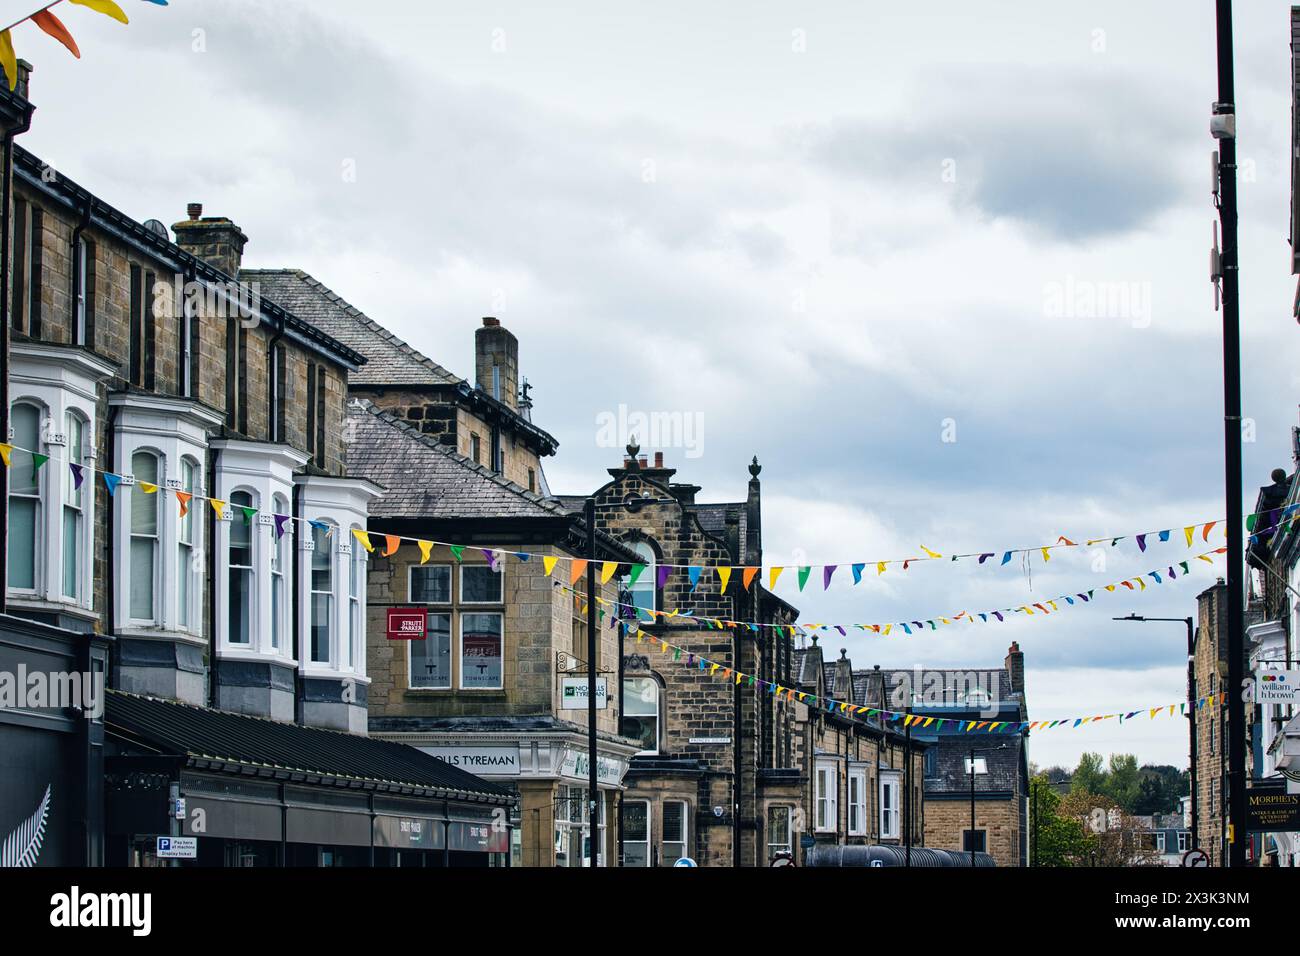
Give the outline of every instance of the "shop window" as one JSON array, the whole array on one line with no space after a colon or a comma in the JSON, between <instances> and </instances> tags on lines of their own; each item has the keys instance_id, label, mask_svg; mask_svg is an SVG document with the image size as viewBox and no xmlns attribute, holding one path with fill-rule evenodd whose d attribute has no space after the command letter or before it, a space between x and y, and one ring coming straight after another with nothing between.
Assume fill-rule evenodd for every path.
<instances>
[{"instance_id":1,"label":"shop window","mask_svg":"<svg viewBox=\"0 0 1300 956\"><path fill-rule=\"evenodd\" d=\"M793 854L793 839L792 826L793 818L792 807L787 805L769 806L767 821L767 841L769 862L780 854Z\"/></svg>"},{"instance_id":2,"label":"shop window","mask_svg":"<svg viewBox=\"0 0 1300 956\"><path fill-rule=\"evenodd\" d=\"M555 809L556 861L557 866L578 867L589 866L591 846L590 815L588 796L589 791L580 787L561 786ZM597 803L598 810L596 840L597 866L603 866L606 829L605 801L602 794Z\"/></svg>"},{"instance_id":3,"label":"shop window","mask_svg":"<svg viewBox=\"0 0 1300 956\"><path fill-rule=\"evenodd\" d=\"M426 640L408 642L408 686L415 689L499 689L503 688L504 612L484 606L503 604L502 573L484 564L418 566L410 568L408 591L411 603L426 605ZM452 628L458 636L456 662L452 660ZM453 662L457 665L458 674L453 672Z\"/></svg>"},{"instance_id":4,"label":"shop window","mask_svg":"<svg viewBox=\"0 0 1300 956\"><path fill-rule=\"evenodd\" d=\"M623 710L620 729L623 736L640 741L642 746L641 754L657 754L660 749L660 714L661 686L653 676L625 677L623 684Z\"/></svg>"},{"instance_id":5,"label":"shop window","mask_svg":"<svg viewBox=\"0 0 1300 956\"><path fill-rule=\"evenodd\" d=\"M649 804L645 801L635 801L623 800L622 805L622 829L623 851L622 865L626 867L650 867L650 849Z\"/></svg>"},{"instance_id":6,"label":"shop window","mask_svg":"<svg viewBox=\"0 0 1300 956\"><path fill-rule=\"evenodd\" d=\"M815 770L815 830L826 832L833 832L837 830L838 769L835 763L830 761L818 761Z\"/></svg>"},{"instance_id":7,"label":"shop window","mask_svg":"<svg viewBox=\"0 0 1300 956\"><path fill-rule=\"evenodd\" d=\"M689 805L683 801L665 801L663 805L662 853L661 858L663 864L670 866L680 859L689 855L688 850L689 823L688 810Z\"/></svg>"}]
</instances>

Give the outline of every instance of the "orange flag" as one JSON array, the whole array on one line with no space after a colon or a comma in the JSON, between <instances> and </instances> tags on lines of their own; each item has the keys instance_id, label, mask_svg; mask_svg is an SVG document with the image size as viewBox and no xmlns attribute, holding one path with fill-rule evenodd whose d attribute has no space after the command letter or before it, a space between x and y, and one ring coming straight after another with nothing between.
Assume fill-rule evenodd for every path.
<instances>
[{"instance_id":1,"label":"orange flag","mask_svg":"<svg viewBox=\"0 0 1300 956\"><path fill-rule=\"evenodd\" d=\"M393 555L397 551L400 544L400 537L395 535L388 534L384 535L387 544L387 548L382 554L386 557Z\"/></svg>"},{"instance_id":2,"label":"orange flag","mask_svg":"<svg viewBox=\"0 0 1300 956\"><path fill-rule=\"evenodd\" d=\"M189 508L189 504L192 498L192 493L180 491L176 491L175 495L178 502L180 516L183 517L188 513Z\"/></svg>"},{"instance_id":3,"label":"orange flag","mask_svg":"<svg viewBox=\"0 0 1300 956\"><path fill-rule=\"evenodd\" d=\"M749 590L752 581L759 569L758 567L746 567L743 572L742 583L745 590Z\"/></svg>"},{"instance_id":4,"label":"orange flag","mask_svg":"<svg viewBox=\"0 0 1300 956\"><path fill-rule=\"evenodd\" d=\"M588 563L587 559L572 559L571 564L571 585L575 585L581 577L585 571Z\"/></svg>"},{"instance_id":5,"label":"orange flag","mask_svg":"<svg viewBox=\"0 0 1300 956\"><path fill-rule=\"evenodd\" d=\"M80 58L79 50L75 41L62 22L52 13L47 9L32 14L30 18L40 29L63 44L75 58Z\"/></svg>"}]
</instances>

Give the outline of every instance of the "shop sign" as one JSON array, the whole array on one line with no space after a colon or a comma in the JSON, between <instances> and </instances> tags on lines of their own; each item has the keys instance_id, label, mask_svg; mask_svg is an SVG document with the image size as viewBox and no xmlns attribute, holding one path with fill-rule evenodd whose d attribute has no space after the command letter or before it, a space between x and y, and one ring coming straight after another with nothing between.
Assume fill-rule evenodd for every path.
<instances>
[{"instance_id":1,"label":"shop sign","mask_svg":"<svg viewBox=\"0 0 1300 956\"><path fill-rule=\"evenodd\" d=\"M439 758L456 767L476 774L516 776L520 774L519 746L489 747L420 747L418 748L426 753Z\"/></svg>"},{"instance_id":2,"label":"shop sign","mask_svg":"<svg viewBox=\"0 0 1300 956\"><path fill-rule=\"evenodd\" d=\"M387 615L387 639L392 640L424 640L426 636L426 614L421 608L389 608Z\"/></svg>"},{"instance_id":3,"label":"shop sign","mask_svg":"<svg viewBox=\"0 0 1300 956\"><path fill-rule=\"evenodd\" d=\"M586 676L577 678L566 678L562 679L561 710L586 710L588 706L588 686ZM596 683L596 705L598 710L604 710L607 706L607 685L606 678L598 677Z\"/></svg>"}]
</instances>

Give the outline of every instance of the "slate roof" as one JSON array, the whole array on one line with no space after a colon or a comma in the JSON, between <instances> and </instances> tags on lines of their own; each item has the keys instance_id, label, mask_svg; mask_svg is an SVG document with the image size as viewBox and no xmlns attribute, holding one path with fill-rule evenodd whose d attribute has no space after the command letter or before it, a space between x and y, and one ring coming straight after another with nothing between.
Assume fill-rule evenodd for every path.
<instances>
[{"instance_id":1,"label":"slate roof","mask_svg":"<svg viewBox=\"0 0 1300 956\"><path fill-rule=\"evenodd\" d=\"M370 515L379 517L427 519L569 517L569 512L551 499L545 498L505 479L367 401L356 398L348 404L345 443L348 475L368 478L384 488L384 494L370 503Z\"/></svg>"},{"instance_id":2,"label":"slate roof","mask_svg":"<svg viewBox=\"0 0 1300 956\"><path fill-rule=\"evenodd\" d=\"M926 794L955 792L970 793L970 777L965 766L971 746L976 746L976 757L986 759L988 774L976 774L976 793L991 791L1006 791L1017 792L1021 789L1020 770L1020 751L1023 744L1022 737L1010 735L1000 739L995 735L972 735L945 732L929 738L932 742L930 748L933 774L927 768L924 785ZM998 747L1005 742L1005 748Z\"/></svg>"},{"instance_id":3,"label":"slate roof","mask_svg":"<svg viewBox=\"0 0 1300 956\"><path fill-rule=\"evenodd\" d=\"M136 740L162 751L204 761L216 761L297 773L319 774L374 784L380 789L409 788L443 792L505 805L512 801L509 791L410 746L343 732L307 727L111 690L107 691L105 721L108 731Z\"/></svg>"},{"instance_id":4,"label":"slate roof","mask_svg":"<svg viewBox=\"0 0 1300 956\"><path fill-rule=\"evenodd\" d=\"M735 502L731 503L708 503L691 506L696 515L703 530L726 540L726 520L729 514L738 518L738 545L740 552L736 560L743 560L747 533L747 511L745 502Z\"/></svg>"},{"instance_id":5,"label":"slate roof","mask_svg":"<svg viewBox=\"0 0 1300 956\"><path fill-rule=\"evenodd\" d=\"M935 674L942 678L946 688L964 689L973 683L977 688L993 688L996 695L995 703L1015 704L1019 699L1012 693L1009 673L1003 668L925 668L922 672L922 691ZM853 672L854 690L861 695L857 700L878 705L878 687L871 687L873 670L859 670ZM881 668L884 674L887 700L893 701L895 692L905 675L910 679L915 672L910 670ZM941 706L961 708L963 701L957 694L945 697L946 704ZM984 708L984 703L980 702L977 707Z\"/></svg>"},{"instance_id":6,"label":"slate roof","mask_svg":"<svg viewBox=\"0 0 1300 956\"><path fill-rule=\"evenodd\" d=\"M239 279L258 283L262 294L295 315L363 355L368 362L349 378L351 385L463 385L465 381L422 354L356 308L309 274L297 269L241 269Z\"/></svg>"}]
</instances>

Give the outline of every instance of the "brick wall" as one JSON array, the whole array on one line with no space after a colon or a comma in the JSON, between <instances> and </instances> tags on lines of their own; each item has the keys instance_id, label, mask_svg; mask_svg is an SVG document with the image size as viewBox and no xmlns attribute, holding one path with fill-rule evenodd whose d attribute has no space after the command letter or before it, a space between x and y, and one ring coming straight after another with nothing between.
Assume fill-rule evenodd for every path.
<instances>
[{"instance_id":1,"label":"brick wall","mask_svg":"<svg viewBox=\"0 0 1300 956\"><path fill-rule=\"evenodd\" d=\"M976 799L975 830L986 830L987 847L1000 867L1015 867L1020 865L1021 818L1018 799L990 800ZM925 840L927 846L939 849L964 850L963 833L970 828L970 801L960 799L930 799L925 805Z\"/></svg>"}]
</instances>

